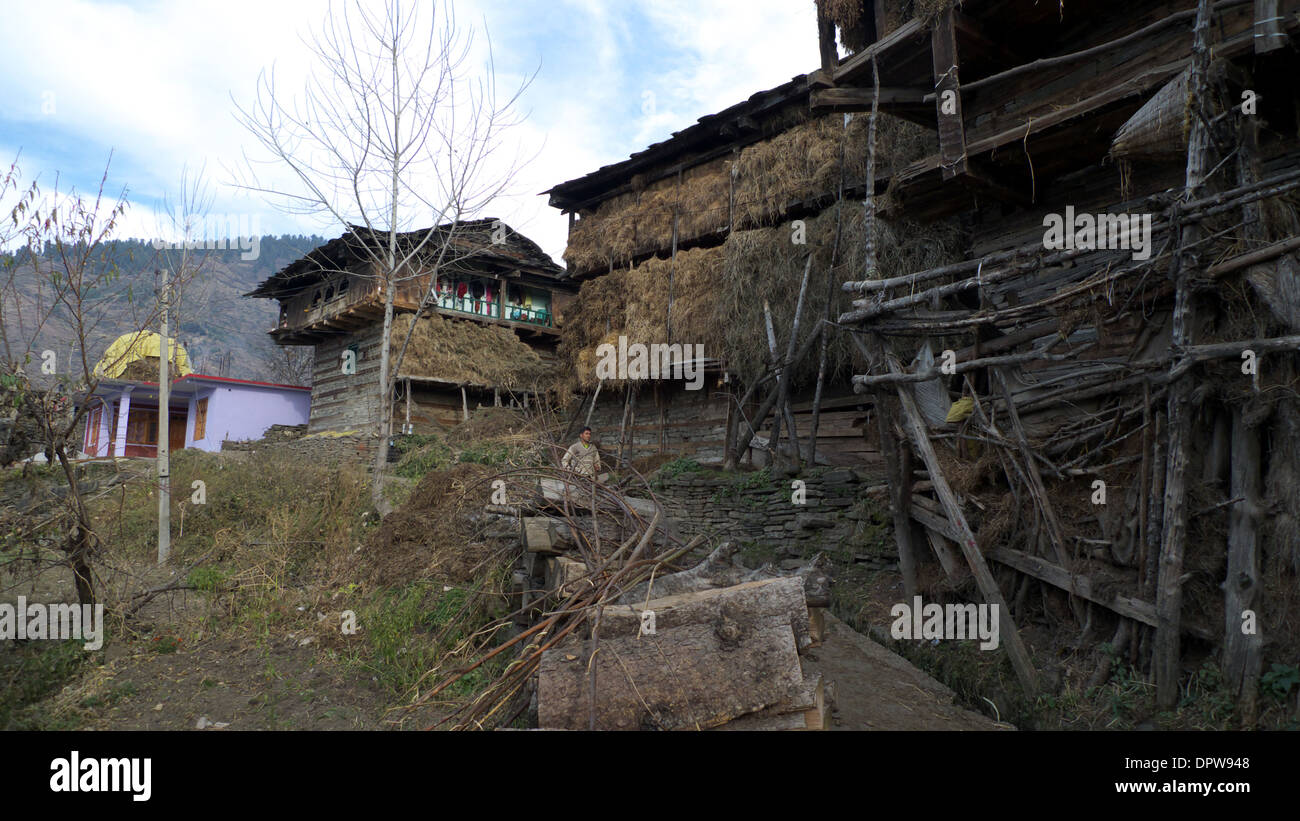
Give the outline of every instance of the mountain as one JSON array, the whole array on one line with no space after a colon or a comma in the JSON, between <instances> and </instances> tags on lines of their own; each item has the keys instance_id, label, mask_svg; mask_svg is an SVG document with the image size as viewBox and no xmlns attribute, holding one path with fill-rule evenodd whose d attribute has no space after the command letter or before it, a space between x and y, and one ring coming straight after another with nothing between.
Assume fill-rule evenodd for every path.
<instances>
[{"instance_id":1,"label":"mountain","mask_svg":"<svg viewBox=\"0 0 1300 821\"><path fill-rule=\"evenodd\" d=\"M186 349L196 372L265 381L293 381L293 367L286 363L285 348L274 344L267 334L278 317L278 305L274 300L250 299L242 296L281 268L327 241L320 236L264 236L241 248L185 251L154 248L149 241L134 239L109 241L96 251L92 266L95 271L113 272L91 292L80 311L87 321L87 344L93 364L116 336L147 326L154 331L160 328L156 317L147 322L159 291L158 269L191 272L175 281L170 316L171 333ZM72 310L65 304L48 309L50 286L49 271L60 271L57 249L50 246L34 257L30 251L0 256L0 306L11 357L27 349L38 362L42 351L55 350L62 367L78 362ZM49 315L49 322L36 328L36 318ZM290 351L301 359L304 349Z\"/></svg>"}]
</instances>

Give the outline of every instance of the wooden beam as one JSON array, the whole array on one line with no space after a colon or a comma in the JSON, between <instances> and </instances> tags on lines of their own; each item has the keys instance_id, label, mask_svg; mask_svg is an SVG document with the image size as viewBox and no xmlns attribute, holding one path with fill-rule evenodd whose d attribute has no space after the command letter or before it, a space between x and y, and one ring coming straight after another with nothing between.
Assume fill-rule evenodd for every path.
<instances>
[{"instance_id":1,"label":"wooden beam","mask_svg":"<svg viewBox=\"0 0 1300 821\"><path fill-rule=\"evenodd\" d=\"M1239 405L1232 408L1230 498L1244 498L1243 502L1232 506L1229 511L1228 564L1224 588L1225 613L1223 655L1223 673L1230 689L1241 696L1245 714L1253 716L1262 661L1262 638L1257 610L1261 600L1260 560L1258 546L1258 526L1262 511L1260 498L1261 448L1259 431L1247 417L1248 411ZM1251 632L1246 632L1246 611L1256 612Z\"/></svg>"},{"instance_id":2,"label":"wooden beam","mask_svg":"<svg viewBox=\"0 0 1300 821\"><path fill-rule=\"evenodd\" d=\"M939 130L940 151L943 179L950 179L966 171L966 148L960 96L958 72L958 59L953 9L949 8L938 17L931 32L933 74Z\"/></svg>"},{"instance_id":3,"label":"wooden beam","mask_svg":"<svg viewBox=\"0 0 1300 821\"><path fill-rule=\"evenodd\" d=\"M843 87L814 90L809 99L813 113L870 111L872 104L873 92L872 88ZM884 87L880 89L879 102L880 108L885 109L902 106L915 107L927 105L923 99L927 91L924 87L900 87Z\"/></svg>"}]
</instances>

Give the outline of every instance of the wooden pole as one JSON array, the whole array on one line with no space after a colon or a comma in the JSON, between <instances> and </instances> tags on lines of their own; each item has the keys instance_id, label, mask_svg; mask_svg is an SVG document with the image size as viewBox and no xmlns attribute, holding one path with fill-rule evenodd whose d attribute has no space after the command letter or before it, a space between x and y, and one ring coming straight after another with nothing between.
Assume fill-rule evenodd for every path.
<instances>
[{"instance_id":1,"label":"wooden pole","mask_svg":"<svg viewBox=\"0 0 1300 821\"><path fill-rule=\"evenodd\" d=\"M460 389L462 400L462 417L463 421L467 421L469 417L466 388L463 384Z\"/></svg>"},{"instance_id":2,"label":"wooden pole","mask_svg":"<svg viewBox=\"0 0 1300 821\"><path fill-rule=\"evenodd\" d=\"M170 553L170 486L169 441L170 361L171 351L169 321L169 269L163 268L161 272L161 345L159 353L159 402L156 458L159 487L158 512L158 547L157 560L159 565L166 562Z\"/></svg>"},{"instance_id":3,"label":"wooden pole","mask_svg":"<svg viewBox=\"0 0 1300 821\"><path fill-rule=\"evenodd\" d=\"M1169 429L1169 453L1166 471L1164 521L1157 592L1157 625L1154 654L1157 704L1164 709L1172 708L1178 699L1183 562L1187 531L1186 486L1185 481L1191 441L1192 415L1190 381L1185 376L1170 383L1168 397ZM1194 322L1192 277L1199 272L1199 255L1194 246L1201 236L1199 222L1182 227L1175 262L1175 301L1172 322L1172 348L1179 353L1191 345ZM1193 107L1200 107L1208 89L1210 0L1198 0L1189 90ZM1203 182L1207 162L1209 135L1203 118L1193 114L1187 154L1184 199L1189 201Z\"/></svg>"}]
</instances>

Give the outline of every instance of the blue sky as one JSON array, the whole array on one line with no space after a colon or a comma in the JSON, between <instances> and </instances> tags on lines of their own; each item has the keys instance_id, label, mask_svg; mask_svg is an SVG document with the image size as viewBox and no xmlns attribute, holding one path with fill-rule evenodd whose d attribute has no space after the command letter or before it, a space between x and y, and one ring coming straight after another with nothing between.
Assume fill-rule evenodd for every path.
<instances>
[{"instance_id":1,"label":"blue sky","mask_svg":"<svg viewBox=\"0 0 1300 821\"><path fill-rule=\"evenodd\" d=\"M153 237L165 232L158 218L165 198L176 200L183 168L203 168L213 197L211 214L238 215L261 233L314 232L336 236L337 225L281 212L262 199L229 186L243 151L261 156L234 118L235 103L251 102L260 70L272 66L287 89L299 87L311 64L301 39L320 23L329 6L316 0L193 0L122 2L0 0L0 161L6 166L19 153L25 179L38 178L43 187L94 192L111 152L110 189L115 194L125 188L131 205L120 236ZM519 105L529 119L509 134L519 154L535 157L516 179L513 195L494 204L492 213L533 238L557 259L563 249L567 221L536 194L555 184L623 158L708 114L817 67L814 0L457 0L458 20L490 31L500 88L511 88L535 69L539 72Z\"/></svg>"}]
</instances>

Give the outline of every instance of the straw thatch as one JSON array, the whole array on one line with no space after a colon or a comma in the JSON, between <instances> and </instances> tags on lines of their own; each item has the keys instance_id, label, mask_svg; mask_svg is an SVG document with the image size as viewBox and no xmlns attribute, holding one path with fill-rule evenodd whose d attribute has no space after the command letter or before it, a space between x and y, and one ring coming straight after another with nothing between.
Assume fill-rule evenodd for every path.
<instances>
[{"instance_id":1,"label":"straw thatch","mask_svg":"<svg viewBox=\"0 0 1300 821\"><path fill-rule=\"evenodd\" d=\"M446 319L436 314L419 318L400 367L400 376L419 376L476 386L544 390L555 380L555 369L546 363L535 350L523 342L509 329L502 326L481 324L472 320ZM393 320L392 337L395 354L411 326L413 314L399 314Z\"/></svg>"},{"instance_id":2,"label":"straw thatch","mask_svg":"<svg viewBox=\"0 0 1300 821\"><path fill-rule=\"evenodd\" d=\"M673 221L676 214L678 245L688 244L727 230L762 227L777 222L792 203L835 194L841 179L841 155L845 158L843 174L847 185L860 184L865 177L868 116L854 116L846 127L841 115L828 115L800 122L769 139L748 146L734 159L718 159L655 182L642 189L609 199L574 223L564 258L570 270L582 274L603 273L650 254L666 255L672 248ZM877 170L883 175L937 150L936 138L926 128L883 114L877 126Z\"/></svg>"}]
</instances>

